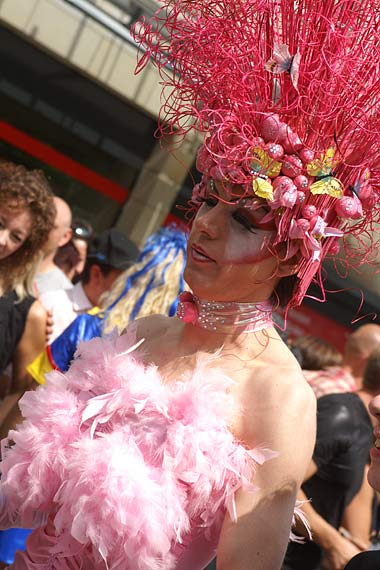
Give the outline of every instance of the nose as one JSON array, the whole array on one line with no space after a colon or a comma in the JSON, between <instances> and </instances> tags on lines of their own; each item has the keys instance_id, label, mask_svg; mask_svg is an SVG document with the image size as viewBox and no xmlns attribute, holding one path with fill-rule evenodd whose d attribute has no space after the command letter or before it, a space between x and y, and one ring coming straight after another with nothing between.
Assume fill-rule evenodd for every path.
<instances>
[{"instance_id":1,"label":"nose","mask_svg":"<svg viewBox=\"0 0 380 570\"><path fill-rule=\"evenodd\" d=\"M195 229L211 238L216 238L221 229L223 222L223 214L224 216L223 207L224 205L219 201L215 206L211 207L204 205L198 212L193 223L193 227L195 227Z\"/></svg>"},{"instance_id":2,"label":"nose","mask_svg":"<svg viewBox=\"0 0 380 570\"><path fill-rule=\"evenodd\" d=\"M7 236L7 231L4 229L0 229L0 246L4 247L6 245L8 237Z\"/></svg>"}]
</instances>

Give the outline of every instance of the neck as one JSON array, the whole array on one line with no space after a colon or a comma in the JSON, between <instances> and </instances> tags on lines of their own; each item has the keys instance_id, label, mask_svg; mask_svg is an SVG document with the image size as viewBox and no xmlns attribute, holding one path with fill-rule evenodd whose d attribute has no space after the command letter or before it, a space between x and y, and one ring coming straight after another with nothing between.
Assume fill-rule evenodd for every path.
<instances>
[{"instance_id":1,"label":"neck","mask_svg":"<svg viewBox=\"0 0 380 570\"><path fill-rule=\"evenodd\" d=\"M89 283L83 284L85 283L81 282L83 290L90 302L93 306L97 306L99 299L100 296L98 291L94 289L94 287Z\"/></svg>"},{"instance_id":2,"label":"neck","mask_svg":"<svg viewBox=\"0 0 380 570\"><path fill-rule=\"evenodd\" d=\"M213 333L226 335L257 332L272 326L272 312L273 308L271 303L267 301L259 303L248 303L213 301L204 301L195 296L190 293L185 293L180 296L177 311L177 317L187 323L191 323L194 327L208 331Z\"/></svg>"},{"instance_id":3,"label":"neck","mask_svg":"<svg viewBox=\"0 0 380 570\"><path fill-rule=\"evenodd\" d=\"M57 267L55 263L54 262L55 253L53 252L52 254L48 254L47 256L42 259L39 265L38 270L39 273L45 273L50 271L56 268Z\"/></svg>"}]
</instances>

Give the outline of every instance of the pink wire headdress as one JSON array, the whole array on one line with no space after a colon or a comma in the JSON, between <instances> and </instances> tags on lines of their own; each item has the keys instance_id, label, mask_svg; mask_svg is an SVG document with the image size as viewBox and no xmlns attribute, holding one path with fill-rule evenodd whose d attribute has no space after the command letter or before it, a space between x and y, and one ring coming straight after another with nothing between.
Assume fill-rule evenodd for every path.
<instances>
[{"instance_id":1,"label":"pink wire headdress","mask_svg":"<svg viewBox=\"0 0 380 570\"><path fill-rule=\"evenodd\" d=\"M313 277L320 277L321 261L327 254L336 255L342 243L346 251L347 264L369 262L374 251L373 226L380 214L380 0L183 0L164 0L161 7L149 21L140 21L134 28L135 38L146 51L139 61L137 72L152 59L163 79L163 101L159 126L159 133L183 135L194 128L207 134L198 154L197 168L203 175L202 182L193 189L192 205L196 207L206 190L207 179L217 180L232 191L234 183L243 186L246 196L255 196L267 202L269 209L268 220L273 219L277 231L274 245L283 244L285 260L299 255L296 289L288 307L300 304ZM345 239L349 234L357 239L357 247Z\"/></svg>"}]
</instances>

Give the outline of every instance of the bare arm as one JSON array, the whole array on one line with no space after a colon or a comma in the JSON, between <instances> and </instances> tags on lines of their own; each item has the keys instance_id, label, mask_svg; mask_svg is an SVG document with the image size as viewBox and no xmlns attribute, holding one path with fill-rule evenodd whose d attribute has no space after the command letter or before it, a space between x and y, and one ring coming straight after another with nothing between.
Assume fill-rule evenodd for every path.
<instances>
[{"instance_id":1,"label":"bare arm","mask_svg":"<svg viewBox=\"0 0 380 570\"><path fill-rule=\"evenodd\" d=\"M245 442L250 447L261 443L279 452L279 456L258 468L253 480L259 490L253 493L242 491L238 492L236 497L238 520L236 524L226 515L217 552L217 570L280 570L288 542L296 497L312 455L315 437L315 398L305 381L296 375L294 386L291 378L278 374L278 378L265 378L261 386L252 392L250 402L245 405L250 411L250 417L244 429Z\"/></svg>"},{"instance_id":2,"label":"bare arm","mask_svg":"<svg viewBox=\"0 0 380 570\"><path fill-rule=\"evenodd\" d=\"M12 392L22 392L31 387L32 381L26 370L27 365L29 364L44 350L46 342L46 329L47 315L46 311L42 306L39 301L35 301L29 310L23 334L16 348L13 359L13 373Z\"/></svg>"},{"instance_id":3,"label":"bare arm","mask_svg":"<svg viewBox=\"0 0 380 570\"><path fill-rule=\"evenodd\" d=\"M12 363L13 375L10 393L1 403L0 408L0 438L5 437L10 429L14 428L22 419L18 406L18 400L21 398L25 391L33 387L35 383L26 370L27 365L44 349L46 340L46 312L39 301L35 301L32 305L28 313L24 330L21 338L14 353Z\"/></svg>"},{"instance_id":4,"label":"bare arm","mask_svg":"<svg viewBox=\"0 0 380 570\"><path fill-rule=\"evenodd\" d=\"M370 538L372 515L372 508L374 497L374 492L367 480L368 466L365 466L364 475L361 488L357 494L346 508L343 518L342 525L348 532L354 541L364 549L369 547L370 542Z\"/></svg>"},{"instance_id":5,"label":"bare arm","mask_svg":"<svg viewBox=\"0 0 380 570\"><path fill-rule=\"evenodd\" d=\"M362 550L350 540L346 538L336 529L321 517L315 510L309 501L303 505L303 510L308 520L312 533L313 541L321 547L324 553L324 561L323 568L328 568L328 570L342 570L351 558ZM298 495L299 500L306 500L306 496L301 489Z\"/></svg>"}]
</instances>

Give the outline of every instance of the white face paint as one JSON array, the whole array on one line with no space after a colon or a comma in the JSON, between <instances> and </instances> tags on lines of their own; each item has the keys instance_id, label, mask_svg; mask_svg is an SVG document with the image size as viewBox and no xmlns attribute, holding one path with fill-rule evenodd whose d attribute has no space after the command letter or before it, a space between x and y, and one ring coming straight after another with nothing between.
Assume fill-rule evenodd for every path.
<instances>
[{"instance_id":1,"label":"white face paint","mask_svg":"<svg viewBox=\"0 0 380 570\"><path fill-rule=\"evenodd\" d=\"M185 277L192 288L199 283L204 291L207 285L215 294L208 293L208 298L215 298L220 289L219 300L223 291L239 287L241 300L254 296L254 290L264 283L270 288L278 266L278 260L271 247L275 234L273 220L266 222L268 212L265 202L255 198L245 199L226 192L223 188L213 186L209 191L195 218L189 239L187 264ZM259 301L267 298L263 292Z\"/></svg>"},{"instance_id":2,"label":"white face paint","mask_svg":"<svg viewBox=\"0 0 380 570\"><path fill-rule=\"evenodd\" d=\"M0 260L7 258L14 253L24 244L30 233L32 225L32 218L28 209L15 209L3 206L0 205Z\"/></svg>"}]
</instances>

